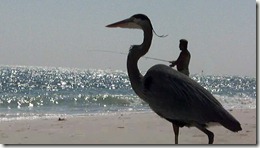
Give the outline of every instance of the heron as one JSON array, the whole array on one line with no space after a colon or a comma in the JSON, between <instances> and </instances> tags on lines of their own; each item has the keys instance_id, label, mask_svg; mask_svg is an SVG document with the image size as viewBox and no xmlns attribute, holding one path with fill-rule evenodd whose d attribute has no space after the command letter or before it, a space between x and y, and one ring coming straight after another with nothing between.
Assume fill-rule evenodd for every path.
<instances>
[{"instance_id":1,"label":"heron","mask_svg":"<svg viewBox=\"0 0 260 148\"><path fill-rule=\"evenodd\" d=\"M240 123L231 115L211 93L194 80L170 67L166 65L160 64L154 65L147 71L145 75L141 74L138 67L138 60L149 51L152 41L154 31L150 20L145 14L136 14L124 20L105 26L112 28L116 27L134 29L142 29L144 37L141 45L132 45L127 56L127 70L132 89L142 100L146 102L153 111L161 117L172 123L175 140L175 144L178 144L179 128L186 126L187 127L195 127L207 135L208 139L208 144L213 144L214 140L214 134L206 128L210 126L218 124L223 126L229 130L235 132L242 130Z\"/></svg>"}]
</instances>

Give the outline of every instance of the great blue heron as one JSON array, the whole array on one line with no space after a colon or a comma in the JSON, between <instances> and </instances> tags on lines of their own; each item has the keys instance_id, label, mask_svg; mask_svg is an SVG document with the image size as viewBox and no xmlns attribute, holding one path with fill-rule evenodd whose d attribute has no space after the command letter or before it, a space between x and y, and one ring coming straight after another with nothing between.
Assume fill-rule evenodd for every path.
<instances>
[{"instance_id":1,"label":"great blue heron","mask_svg":"<svg viewBox=\"0 0 260 148\"><path fill-rule=\"evenodd\" d=\"M106 26L107 27L114 27L129 28L142 29L144 33L144 39L142 45L132 45L127 58L127 69L132 88L139 97L149 104L151 109L160 116L172 123L175 136L175 144L178 144L179 127L187 126L188 127L194 126L203 132L208 136L208 143L213 145L214 138L214 134L205 128L212 122L218 123L230 130L234 132L242 130L239 122L223 108L221 104L213 97L214 96L195 81L191 79L187 76L165 65L159 64L150 68L144 76L140 72L137 64L139 59L147 53L151 45L153 34L153 28L150 20L146 15L140 14L136 14L129 18Z\"/></svg>"}]
</instances>

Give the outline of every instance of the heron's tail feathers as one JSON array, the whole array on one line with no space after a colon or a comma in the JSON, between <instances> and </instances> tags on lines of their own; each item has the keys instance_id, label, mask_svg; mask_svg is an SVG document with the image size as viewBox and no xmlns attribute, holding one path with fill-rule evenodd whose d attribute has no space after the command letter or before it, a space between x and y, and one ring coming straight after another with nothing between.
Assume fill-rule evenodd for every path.
<instances>
[{"instance_id":1,"label":"heron's tail feathers","mask_svg":"<svg viewBox=\"0 0 260 148\"><path fill-rule=\"evenodd\" d=\"M221 114L221 120L217 122L219 122L221 124L226 128L234 132L237 132L242 130L240 123L229 113L226 111L225 112Z\"/></svg>"}]
</instances>

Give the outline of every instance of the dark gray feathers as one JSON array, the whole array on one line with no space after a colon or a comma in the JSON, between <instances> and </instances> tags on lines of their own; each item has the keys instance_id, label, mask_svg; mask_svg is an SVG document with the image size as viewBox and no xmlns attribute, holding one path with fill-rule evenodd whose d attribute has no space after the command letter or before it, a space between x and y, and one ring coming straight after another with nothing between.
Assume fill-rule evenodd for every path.
<instances>
[{"instance_id":1,"label":"dark gray feathers","mask_svg":"<svg viewBox=\"0 0 260 148\"><path fill-rule=\"evenodd\" d=\"M195 122L199 124L205 124L209 122L217 122L221 124L225 127L233 131L241 130L241 127L238 121L222 107L222 105L217 101L213 95L195 81L191 79L187 76L165 65L155 65L147 71L146 75L144 76L143 83L144 94L146 97L145 99L152 109L158 114L168 120L177 120L181 122L188 123Z\"/></svg>"}]
</instances>

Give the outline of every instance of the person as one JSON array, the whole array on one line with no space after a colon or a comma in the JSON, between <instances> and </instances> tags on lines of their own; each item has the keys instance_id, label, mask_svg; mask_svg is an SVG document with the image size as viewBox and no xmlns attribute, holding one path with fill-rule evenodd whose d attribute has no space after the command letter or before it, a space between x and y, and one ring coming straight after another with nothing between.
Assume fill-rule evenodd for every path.
<instances>
[{"instance_id":1,"label":"person","mask_svg":"<svg viewBox=\"0 0 260 148\"><path fill-rule=\"evenodd\" d=\"M188 46L188 41L185 39L181 39L179 45L179 49L180 47L181 52L177 60L175 61L170 61L171 64L168 66L173 67L176 65L177 65L177 70L182 73L188 76L189 76L189 65L191 56L190 53L187 48Z\"/></svg>"}]
</instances>

